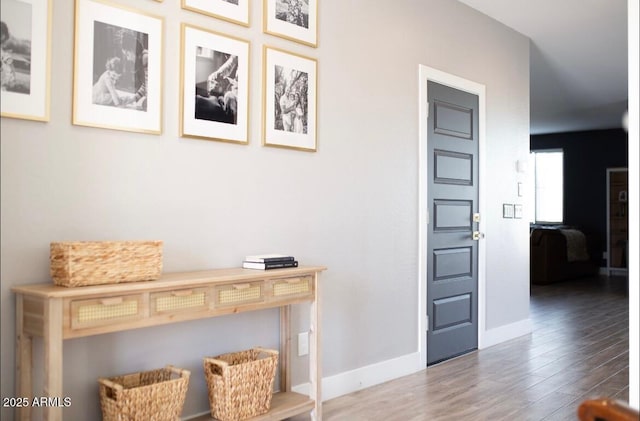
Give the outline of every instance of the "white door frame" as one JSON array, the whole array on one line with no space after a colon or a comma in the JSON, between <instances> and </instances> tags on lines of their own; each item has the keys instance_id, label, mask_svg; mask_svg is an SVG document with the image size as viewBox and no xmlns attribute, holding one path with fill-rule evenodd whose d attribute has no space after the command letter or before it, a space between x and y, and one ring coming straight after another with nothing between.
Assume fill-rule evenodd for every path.
<instances>
[{"instance_id":1,"label":"white door frame","mask_svg":"<svg viewBox=\"0 0 640 421\"><path fill-rule=\"evenodd\" d=\"M427 264L427 226L429 219L429 212L427 198L428 176L429 172L427 151L428 129L427 82L431 81L473 94L478 95L479 105L479 197L478 207L481 217L478 230L485 233L486 219L486 209L484 201L485 182L483 177L485 166L485 157L486 89L484 85L423 65L419 65L419 176L418 185L419 191L418 218L419 224L418 255L419 259L418 272L418 307L419 311L418 320L418 351L420 355L420 368L425 368L427 359L426 346L426 305L427 301L426 286L428 269ZM486 259L485 240L481 239L478 245L478 349L483 348L486 312Z\"/></svg>"}]
</instances>

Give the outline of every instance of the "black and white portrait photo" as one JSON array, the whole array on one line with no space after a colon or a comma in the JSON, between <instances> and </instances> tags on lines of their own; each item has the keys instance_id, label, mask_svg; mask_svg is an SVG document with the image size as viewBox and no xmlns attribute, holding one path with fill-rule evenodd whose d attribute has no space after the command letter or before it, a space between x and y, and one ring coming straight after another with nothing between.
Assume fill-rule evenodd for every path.
<instances>
[{"instance_id":1,"label":"black and white portrait photo","mask_svg":"<svg viewBox=\"0 0 640 421\"><path fill-rule=\"evenodd\" d=\"M73 124L158 135L162 133L163 49L163 17L117 4L112 4L96 0L83 0L76 2L75 19L74 70Z\"/></svg>"},{"instance_id":2,"label":"black and white portrait photo","mask_svg":"<svg viewBox=\"0 0 640 421\"><path fill-rule=\"evenodd\" d=\"M274 129L277 130L302 134L307 134L308 104L308 85L309 75L305 72L278 65L274 65L275 78L274 95L275 102L274 107Z\"/></svg>"},{"instance_id":3,"label":"black and white portrait photo","mask_svg":"<svg viewBox=\"0 0 640 421\"><path fill-rule=\"evenodd\" d=\"M276 10L275 15L276 19L307 29L309 28L309 0L276 0Z\"/></svg>"},{"instance_id":4,"label":"black and white portrait photo","mask_svg":"<svg viewBox=\"0 0 640 421\"><path fill-rule=\"evenodd\" d=\"M245 144L248 143L249 41L242 39L228 36L199 27L183 24L181 58L182 65L181 78L181 115L180 136L200 139L221 141Z\"/></svg>"},{"instance_id":5,"label":"black and white portrait photo","mask_svg":"<svg viewBox=\"0 0 640 421\"><path fill-rule=\"evenodd\" d=\"M148 67L149 58L148 41L148 34L122 27L97 21L94 21L93 85L92 104L132 109L147 112Z\"/></svg>"},{"instance_id":6,"label":"black and white portrait photo","mask_svg":"<svg viewBox=\"0 0 640 421\"><path fill-rule=\"evenodd\" d=\"M195 118L199 119L231 124L237 124L238 96L238 56L231 54L197 46L196 51Z\"/></svg>"},{"instance_id":7,"label":"black and white portrait photo","mask_svg":"<svg viewBox=\"0 0 640 421\"><path fill-rule=\"evenodd\" d=\"M264 47L264 82L263 146L283 147L306 151L317 151L317 60L312 58L272 47Z\"/></svg>"},{"instance_id":8,"label":"black and white portrait photo","mask_svg":"<svg viewBox=\"0 0 640 421\"><path fill-rule=\"evenodd\" d=\"M2 0L1 5L0 37L1 45L1 90L5 91L29 95L31 91L31 42L32 20L32 5L22 1L14 0Z\"/></svg>"}]
</instances>

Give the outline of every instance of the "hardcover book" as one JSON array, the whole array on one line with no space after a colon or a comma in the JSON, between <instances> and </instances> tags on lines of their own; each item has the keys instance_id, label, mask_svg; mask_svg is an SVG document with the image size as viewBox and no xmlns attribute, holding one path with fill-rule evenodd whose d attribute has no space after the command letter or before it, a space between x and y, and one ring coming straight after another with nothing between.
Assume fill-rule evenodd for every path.
<instances>
[{"instance_id":1,"label":"hardcover book","mask_svg":"<svg viewBox=\"0 0 640 421\"><path fill-rule=\"evenodd\" d=\"M262 262L264 263L257 262L243 261L243 268L250 269L268 270L269 269L286 268L297 267L299 262L295 261L291 261L271 262Z\"/></svg>"}]
</instances>

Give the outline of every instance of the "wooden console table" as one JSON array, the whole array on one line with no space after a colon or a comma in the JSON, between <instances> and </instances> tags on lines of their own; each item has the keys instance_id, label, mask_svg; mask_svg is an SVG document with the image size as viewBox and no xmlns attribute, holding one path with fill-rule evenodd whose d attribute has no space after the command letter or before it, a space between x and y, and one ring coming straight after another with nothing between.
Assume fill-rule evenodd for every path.
<instances>
[{"instance_id":1,"label":"wooden console table","mask_svg":"<svg viewBox=\"0 0 640 421\"><path fill-rule=\"evenodd\" d=\"M32 337L42 337L44 344L44 392L47 397L63 399L63 340L73 338L115 332L236 313L280 307L280 392L275 394L270 412L255 420L279 420L310 411L314 420L321 421L321 383L319 273L326 269L320 265L263 271L237 268L181 273L169 273L154 281L68 288L47 284L26 285L12 288L16 295L16 333L17 337L16 372L16 395L22 398L32 398ZM306 396L291 391L289 366L291 341L290 322L291 304L310 302L310 328L309 365L310 395ZM44 407L44 419L60 421L64 418L62 407ZM30 407L18 408L18 420L29 420L31 416Z\"/></svg>"}]
</instances>

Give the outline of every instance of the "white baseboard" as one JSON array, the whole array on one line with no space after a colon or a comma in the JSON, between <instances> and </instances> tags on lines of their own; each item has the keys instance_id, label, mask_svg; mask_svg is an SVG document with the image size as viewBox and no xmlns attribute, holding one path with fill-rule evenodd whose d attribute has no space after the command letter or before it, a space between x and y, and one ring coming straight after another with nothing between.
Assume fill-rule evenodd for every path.
<instances>
[{"instance_id":1,"label":"white baseboard","mask_svg":"<svg viewBox=\"0 0 640 421\"><path fill-rule=\"evenodd\" d=\"M485 331L481 338L479 345L479 349L487 348L505 341L529 334L532 330L532 323L530 319L525 319L520 321L496 328Z\"/></svg>"},{"instance_id":2,"label":"white baseboard","mask_svg":"<svg viewBox=\"0 0 640 421\"><path fill-rule=\"evenodd\" d=\"M417 352L334 375L322 378L322 400L325 401L401 377L412 374L424 368L420 364L420 353ZM531 333L532 325L530 318L486 331L481 337L480 349L489 347L493 345ZM302 394L309 394L309 382L291 387L293 391Z\"/></svg>"},{"instance_id":3,"label":"white baseboard","mask_svg":"<svg viewBox=\"0 0 640 421\"><path fill-rule=\"evenodd\" d=\"M411 374L420 370L420 354L416 352L411 354L388 360L331 376L322 378L322 400L324 401L344 395L366 388L391 380ZM292 387L292 391L308 395L309 391L309 382Z\"/></svg>"}]
</instances>

